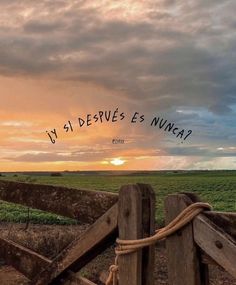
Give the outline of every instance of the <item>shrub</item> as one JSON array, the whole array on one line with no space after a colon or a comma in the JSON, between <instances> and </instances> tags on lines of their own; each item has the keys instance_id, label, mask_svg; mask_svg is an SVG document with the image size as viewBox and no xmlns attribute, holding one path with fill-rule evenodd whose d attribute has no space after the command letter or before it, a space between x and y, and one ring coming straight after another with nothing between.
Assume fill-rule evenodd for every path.
<instances>
[{"instance_id":1,"label":"shrub","mask_svg":"<svg viewBox=\"0 0 236 285\"><path fill-rule=\"evenodd\" d=\"M50 174L52 175L50 176L55 177L61 177L63 175L59 172L54 172Z\"/></svg>"}]
</instances>

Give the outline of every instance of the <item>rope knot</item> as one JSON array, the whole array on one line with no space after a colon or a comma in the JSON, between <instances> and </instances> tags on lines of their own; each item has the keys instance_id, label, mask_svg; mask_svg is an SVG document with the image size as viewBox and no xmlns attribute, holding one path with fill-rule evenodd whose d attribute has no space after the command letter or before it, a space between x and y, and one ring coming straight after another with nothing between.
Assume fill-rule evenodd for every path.
<instances>
[{"instance_id":1,"label":"rope knot","mask_svg":"<svg viewBox=\"0 0 236 285\"><path fill-rule=\"evenodd\" d=\"M118 285L118 256L116 256L115 260L115 264L111 265L109 268L109 275L106 281L106 285Z\"/></svg>"},{"instance_id":2,"label":"rope knot","mask_svg":"<svg viewBox=\"0 0 236 285\"><path fill-rule=\"evenodd\" d=\"M152 245L159 241L164 239L175 233L189 223L199 214L205 210L211 210L211 206L207 203L198 202L193 204L192 204L186 208L172 221L164 227L156 231L154 235L146 238L134 240L126 240L116 239L117 245L115 249L116 256L115 260L115 264L110 266L109 271L109 275L105 285L118 285L118 256L129 254L138 251L144 247Z\"/></svg>"},{"instance_id":3,"label":"rope knot","mask_svg":"<svg viewBox=\"0 0 236 285\"><path fill-rule=\"evenodd\" d=\"M111 265L109 269L110 272L114 273L118 271L118 265Z\"/></svg>"}]
</instances>

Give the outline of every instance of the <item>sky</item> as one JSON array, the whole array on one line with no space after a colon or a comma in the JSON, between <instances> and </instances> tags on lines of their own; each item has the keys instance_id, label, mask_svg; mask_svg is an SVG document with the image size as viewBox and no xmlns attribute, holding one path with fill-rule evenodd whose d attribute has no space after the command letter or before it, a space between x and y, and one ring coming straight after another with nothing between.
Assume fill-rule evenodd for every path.
<instances>
[{"instance_id":1,"label":"sky","mask_svg":"<svg viewBox=\"0 0 236 285\"><path fill-rule=\"evenodd\" d=\"M16 1L0 0L0 171L125 170L205 169L236 169L236 21L235 16L236 4L235 0L179 0L111 1L107 0L35 1ZM170 131L151 124L153 117L178 127L177 135ZM95 122L94 116L100 112L111 111L108 122L103 117ZM48 134L53 137L56 132L57 137L53 144ZM80 127L78 117L86 122ZM131 122L135 111L138 119ZM184 138L189 130L193 131L185 140ZM177 136L180 130L184 130L184 134ZM87 115L92 119L87 125ZM70 122L72 130L68 127Z\"/></svg>"}]
</instances>

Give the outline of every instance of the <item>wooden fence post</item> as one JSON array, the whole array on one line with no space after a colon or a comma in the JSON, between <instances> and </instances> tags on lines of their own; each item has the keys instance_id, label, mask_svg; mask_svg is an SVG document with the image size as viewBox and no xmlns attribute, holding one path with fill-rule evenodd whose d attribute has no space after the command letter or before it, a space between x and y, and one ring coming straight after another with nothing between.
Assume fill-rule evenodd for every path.
<instances>
[{"instance_id":1,"label":"wooden fence post","mask_svg":"<svg viewBox=\"0 0 236 285\"><path fill-rule=\"evenodd\" d=\"M196 285L207 284L207 278L206 275L204 281L201 272L199 256L197 251L197 247L194 241L193 232L193 226L191 222L190 224L186 226L175 234L167 238L166 243L168 262L168 273L169 285ZM165 203L166 225L170 222L188 205L192 203L191 199L184 194L178 194L174 195L170 195L166 198Z\"/></svg>"},{"instance_id":2,"label":"wooden fence post","mask_svg":"<svg viewBox=\"0 0 236 285\"><path fill-rule=\"evenodd\" d=\"M155 195L150 185L138 184L136 185L130 185L122 186L119 193L119 211L118 216L119 238L128 240L133 239L138 239L152 235L154 233L155 225ZM155 249L153 245L133 253L119 257L119 285L129 284L130 285L154 285L154 280L153 276L154 268L154 263Z\"/></svg>"}]
</instances>

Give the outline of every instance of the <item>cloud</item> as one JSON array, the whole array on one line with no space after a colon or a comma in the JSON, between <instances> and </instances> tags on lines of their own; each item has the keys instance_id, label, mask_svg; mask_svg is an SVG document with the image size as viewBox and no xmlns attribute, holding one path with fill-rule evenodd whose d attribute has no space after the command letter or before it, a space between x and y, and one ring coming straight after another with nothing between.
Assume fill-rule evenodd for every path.
<instances>
[{"instance_id":1,"label":"cloud","mask_svg":"<svg viewBox=\"0 0 236 285\"><path fill-rule=\"evenodd\" d=\"M23 26L24 31L27 33L37 34L38 33L52 33L55 31L59 31L64 27L63 22L59 21L49 22L51 21L43 22L33 20L29 21Z\"/></svg>"},{"instance_id":2,"label":"cloud","mask_svg":"<svg viewBox=\"0 0 236 285\"><path fill-rule=\"evenodd\" d=\"M216 152L217 147L229 147L235 144L236 96L235 63L236 49L234 12L236 8L236 2L232 0L220 1L191 0L187 2L183 0L137 1L82 1L44 1L32 2L26 1L0 1L0 56L1 104L0 113L3 119L9 122L17 120L31 124L35 121L40 131L60 126L67 120L74 119L82 113L89 113L100 108L120 107L127 111L141 111L149 118L155 115L159 115L178 124L184 128L193 130L193 135L189 143L193 146L186 145L182 148L176 140L144 125L135 128L125 125L109 132L106 128L107 134L130 139L133 143L120 149L105 151L101 154L72 155L71 159L75 161L80 158L84 161L109 158L133 149L140 155L140 151L155 158L156 149L161 149L160 153L164 156L186 156L187 160L194 156L216 157L221 156L235 156L235 152ZM54 161L62 159L59 153L61 146L46 153L34 154L20 154L13 159L20 161ZM82 135L84 143L90 146L89 140L98 141L97 148L101 147L107 140L94 129ZM17 136L4 129L4 148L7 134L12 148L11 137L26 139L22 133ZM72 140L63 145L71 151ZM13 118L7 118L10 110ZM27 146L21 141L23 149ZM15 126L18 130L24 126Z\"/></svg>"},{"instance_id":3,"label":"cloud","mask_svg":"<svg viewBox=\"0 0 236 285\"><path fill-rule=\"evenodd\" d=\"M235 41L233 35L232 22L223 22L235 7L235 1L215 2L190 1L189 5L181 1L161 1L158 11L152 1L138 5L138 1L127 5L123 2L116 6L105 1L100 4L94 0L89 3L82 1L76 1L69 6L67 2L59 1L56 5L44 0L41 4L31 5L27 0L20 5L16 3L8 5L6 10L18 19L8 20L1 33L1 66L2 74L36 74L47 75L53 73L60 73L62 79L69 80L90 82L114 90L123 90L125 96L129 97L133 100L143 100L145 95L145 100L153 100L159 108L167 108L170 104L176 106L182 105L206 107L211 111L217 113L226 112L230 109L229 105L235 102L235 82L234 78L235 64L233 60L235 53ZM143 13L134 12L132 18L128 11L135 6L145 9ZM14 29L10 26L14 23L19 25ZM162 17L158 18L156 14L162 13ZM112 12L110 18L107 12ZM208 18L208 12L213 16ZM123 17L126 12L127 18ZM217 17L218 23L214 22Z\"/></svg>"},{"instance_id":4,"label":"cloud","mask_svg":"<svg viewBox=\"0 0 236 285\"><path fill-rule=\"evenodd\" d=\"M186 147L175 147L166 149L166 153L168 153L168 155L185 156L196 156L200 157L204 156L206 160L206 157L236 157L236 152L229 148L222 148L220 147L215 149L208 147L210 148L195 146L190 146Z\"/></svg>"}]
</instances>

